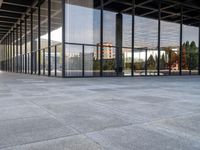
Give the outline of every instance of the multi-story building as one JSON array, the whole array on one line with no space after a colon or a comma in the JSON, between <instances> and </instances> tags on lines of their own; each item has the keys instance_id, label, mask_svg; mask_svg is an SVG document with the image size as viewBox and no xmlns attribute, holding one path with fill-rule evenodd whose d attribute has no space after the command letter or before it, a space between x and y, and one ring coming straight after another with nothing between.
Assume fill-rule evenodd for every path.
<instances>
[{"instance_id":1,"label":"multi-story building","mask_svg":"<svg viewBox=\"0 0 200 150\"><path fill-rule=\"evenodd\" d=\"M96 60L100 60L101 58L101 54L102 52L102 56L104 60L110 59L114 59L115 57L115 49L112 45L111 43L103 43L102 50L101 49L101 44L97 44L97 48L94 53L94 59Z\"/></svg>"}]
</instances>

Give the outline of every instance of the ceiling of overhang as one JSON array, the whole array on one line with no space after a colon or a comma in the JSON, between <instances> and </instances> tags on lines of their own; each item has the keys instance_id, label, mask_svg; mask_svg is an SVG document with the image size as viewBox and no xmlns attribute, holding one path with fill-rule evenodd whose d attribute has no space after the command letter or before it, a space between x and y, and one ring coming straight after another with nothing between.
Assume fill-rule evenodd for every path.
<instances>
[{"instance_id":1,"label":"ceiling of overhang","mask_svg":"<svg viewBox=\"0 0 200 150\"><path fill-rule=\"evenodd\" d=\"M164 20L172 22L180 23L180 16L181 4L183 7L183 23L189 25L195 26L199 26L200 21L200 5L198 0L162 0L161 11L162 11L161 15L161 19ZM36 0L3 0L2 5L1 3L0 14L0 39L15 25L19 18L21 18L26 12L34 2ZM135 11L136 15L150 18L154 18L157 19L158 17L158 1L160 0L135 0L136 5L136 9ZM120 12L130 14L132 13L132 0L104 0L104 9L107 10L116 12ZM100 9L100 5L99 1L101 0L95 0L95 7ZM78 1L82 2L79 4L83 3L83 0L74 0L76 1L77 4ZM0 0L0 4L1 2L2 0Z\"/></svg>"},{"instance_id":2,"label":"ceiling of overhang","mask_svg":"<svg viewBox=\"0 0 200 150\"><path fill-rule=\"evenodd\" d=\"M31 6L34 0L3 0L0 9L0 39L17 23L18 19L22 17L22 15L24 15L29 7Z\"/></svg>"},{"instance_id":3,"label":"ceiling of overhang","mask_svg":"<svg viewBox=\"0 0 200 150\"><path fill-rule=\"evenodd\" d=\"M162 1L161 10L161 19L164 20L172 22L180 23L180 19L181 19L180 15L181 9L181 4L183 7L183 23L188 25L199 26L200 21L200 7L199 0L160 0ZM158 19L158 8L159 0L135 0L136 8L135 13L138 17L139 16ZM133 13L132 12L132 0L105 0L104 7L104 9L116 12L121 12L129 14Z\"/></svg>"}]
</instances>

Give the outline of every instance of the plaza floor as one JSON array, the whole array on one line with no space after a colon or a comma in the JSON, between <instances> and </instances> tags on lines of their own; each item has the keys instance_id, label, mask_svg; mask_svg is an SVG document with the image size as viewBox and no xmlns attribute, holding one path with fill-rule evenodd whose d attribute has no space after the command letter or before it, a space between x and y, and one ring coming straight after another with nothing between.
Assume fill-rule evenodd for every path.
<instances>
[{"instance_id":1,"label":"plaza floor","mask_svg":"<svg viewBox=\"0 0 200 150\"><path fill-rule=\"evenodd\" d=\"M117 78L76 78L66 79L9 73L0 72L0 150L200 150L200 76L153 77Z\"/></svg>"}]
</instances>

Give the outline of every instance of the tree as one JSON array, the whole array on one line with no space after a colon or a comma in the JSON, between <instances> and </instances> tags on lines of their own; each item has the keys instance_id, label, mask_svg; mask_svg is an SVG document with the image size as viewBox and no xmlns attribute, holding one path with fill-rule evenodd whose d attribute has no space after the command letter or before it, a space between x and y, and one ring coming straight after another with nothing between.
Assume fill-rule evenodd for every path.
<instances>
[{"instance_id":1,"label":"tree","mask_svg":"<svg viewBox=\"0 0 200 150\"><path fill-rule=\"evenodd\" d=\"M164 65L166 65L165 56L163 53L162 56L160 60L160 69L165 69L166 66Z\"/></svg>"},{"instance_id":2,"label":"tree","mask_svg":"<svg viewBox=\"0 0 200 150\"><path fill-rule=\"evenodd\" d=\"M198 49L194 41L192 41L190 45L190 53L189 57L190 63L190 69L192 70L197 69L198 65Z\"/></svg>"},{"instance_id":3,"label":"tree","mask_svg":"<svg viewBox=\"0 0 200 150\"><path fill-rule=\"evenodd\" d=\"M153 55L150 55L150 56L147 61L147 67L149 70L153 70L156 69L156 61L154 59Z\"/></svg>"}]
</instances>

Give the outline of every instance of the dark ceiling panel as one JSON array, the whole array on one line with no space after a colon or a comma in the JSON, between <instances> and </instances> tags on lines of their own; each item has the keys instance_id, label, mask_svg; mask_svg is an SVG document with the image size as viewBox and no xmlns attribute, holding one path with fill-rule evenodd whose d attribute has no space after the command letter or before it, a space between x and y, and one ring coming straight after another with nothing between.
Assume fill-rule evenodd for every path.
<instances>
[{"instance_id":1,"label":"dark ceiling panel","mask_svg":"<svg viewBox=\"0 0 200 150\"><path fill-rule=\"evenodd\" d=\"M0 12L0 37L2 38L4 34L8 32L10 30L4 30L6 29L10 29L17 23L18 19L22 17L22 15L26 13L27 9L31 6L34 0L3 0L2 7L1 5Z\"/></svg>"}]
</instances>

